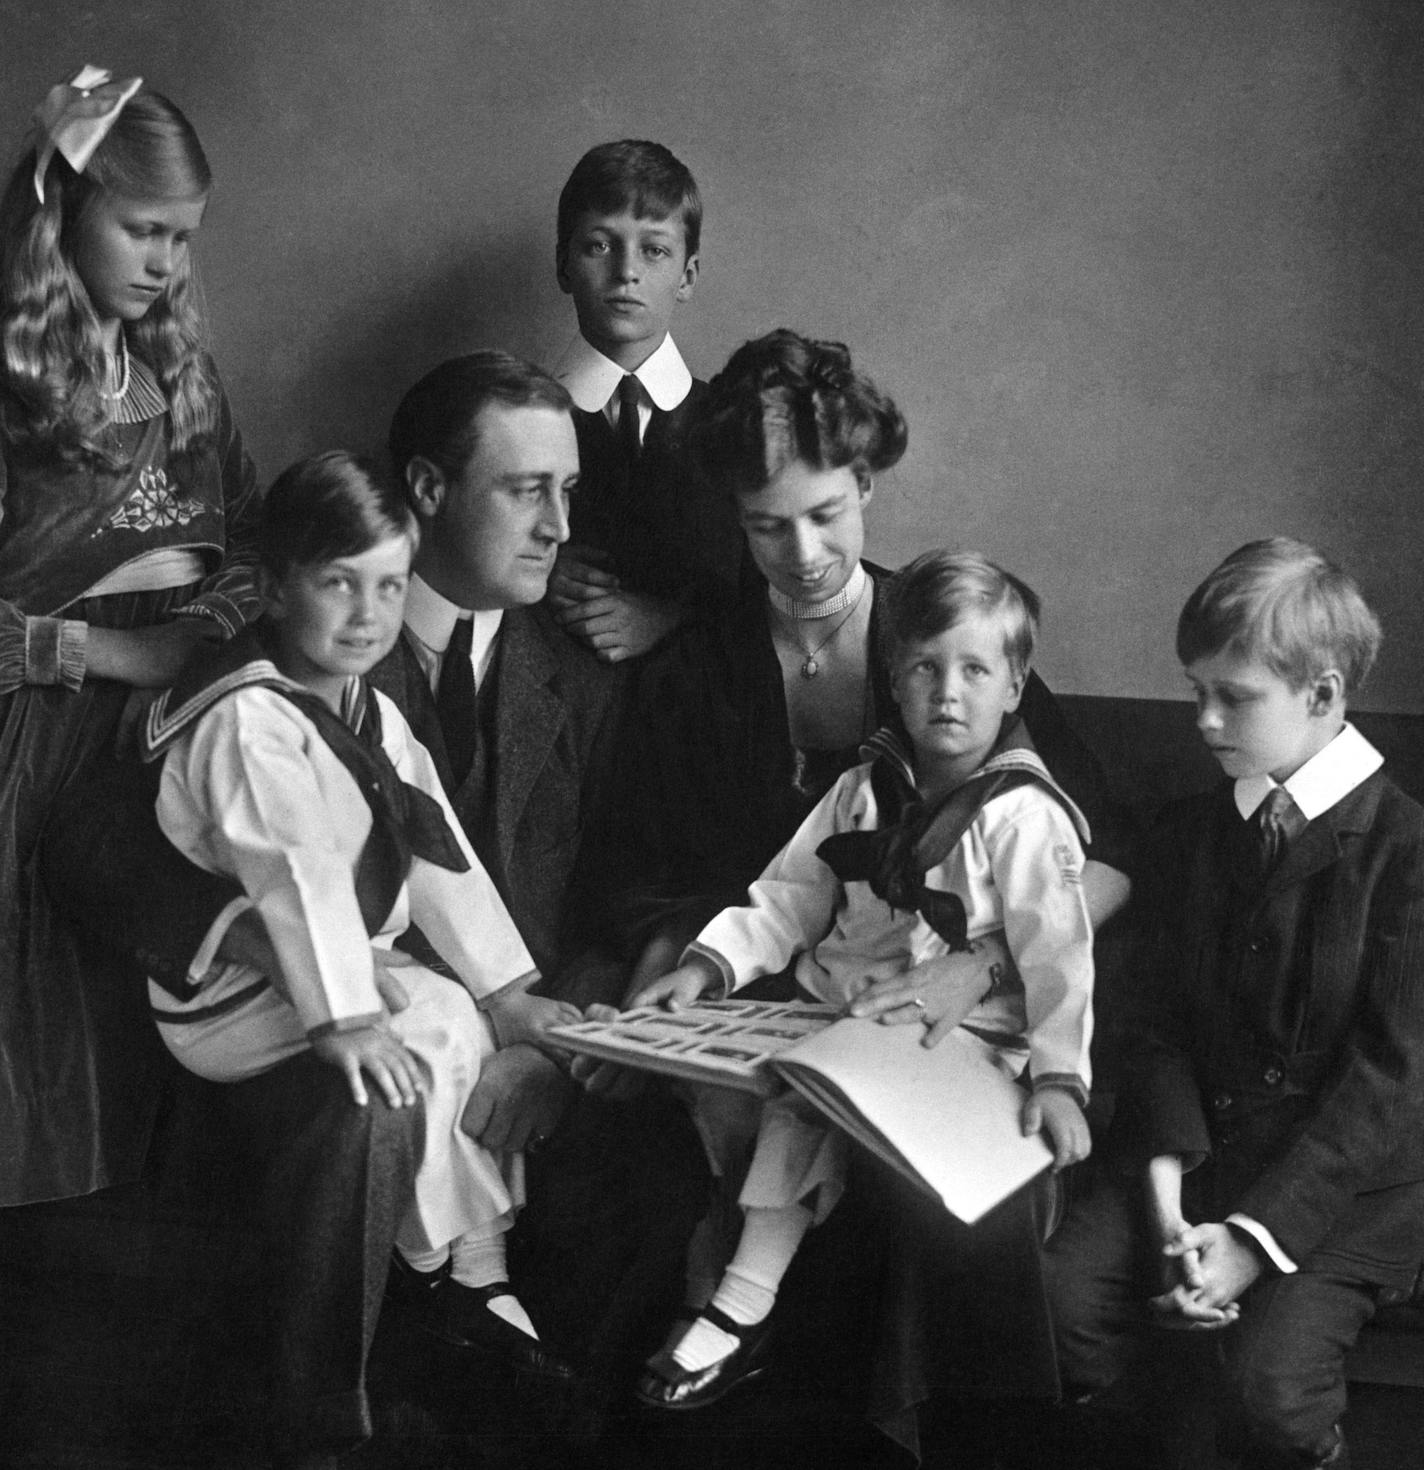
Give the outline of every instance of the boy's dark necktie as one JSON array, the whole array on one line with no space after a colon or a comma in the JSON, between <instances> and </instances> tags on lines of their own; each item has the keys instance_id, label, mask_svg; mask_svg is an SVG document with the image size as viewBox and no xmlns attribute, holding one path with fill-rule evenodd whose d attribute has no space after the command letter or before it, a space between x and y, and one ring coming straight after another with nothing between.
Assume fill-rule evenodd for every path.
<instances>
[{"instance_id":1,"label":"boy's dark necktie","mask_svg":"<svg viewBox=\"0 0 1424 1470\"><path fill-rule=\"evenodd\" d=\"M1284 787L1275 786L1258 808L1255 816L1260 874L1264 880L1277 867L1288 843L1305 825L1304 817Z\"/></svg>"},{"instance_id":2,"label":"boy's dark necktie","mask_svg":"<svg viewBox=\"0 0 1424 1470\"><path fill-rule=\"evenodd\" d=\"M456 622L441 664L436 694L437 711L456 786L463 784L474 762L479 736L478 697L471 656L472 648L473 618L459 618Z\"/></svg>"},{"instance_id":3,"label":"boy's dark necktie","mask_svg":"<svg viewBox=\"0 0 1424 1470\"><path fill-rule=\"evenodd\" d=\"M626 374L621 380L618 387L619 412L617 428L621 457L630 477L639 457L641 446L639 417L640 391L639 382L634 374Z\"/></svg>"}]
</instances>

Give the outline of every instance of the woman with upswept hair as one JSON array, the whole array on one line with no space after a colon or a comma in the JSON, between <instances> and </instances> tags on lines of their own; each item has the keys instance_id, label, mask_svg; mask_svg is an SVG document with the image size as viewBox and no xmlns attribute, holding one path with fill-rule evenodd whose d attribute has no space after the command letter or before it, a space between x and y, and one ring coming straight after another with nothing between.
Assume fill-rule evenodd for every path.
<instances>
[{"instance_id":1,"label":"woman with upswept hair","mask_svg":"<svg viewBox=\"0 0 1424 1470\"><path fill-rule=\"evenodd\" d=\"M861 744L882 725L898 726L882 629L888 573L864 561L865 516L880 479L906 452L908 427L894 401L854 364L846 346L781 329L740 346L710 385L688 433L698 471L733 498L754 570L732 609L650 656L639 674L605 852L609 937L632 969L631 996L674 968L688 942L720 911L746 902L747 889L841 774L862 761ZM966 1251L945 1211L927 1208L893 1177L859 1195L868 1218L851 1258L880 1281L850 1332L869 1413L890 1435L913 1447L923 1403L965 1373L1029 1395L1052 1390L1045 1324L1030 1312L982 1311L979 1326L962 1332L973 1304L999 1301L991 1290L964 1301L959 1278L990 1273L1015 1301L1036 1290L1033 1236L1043 1223L1039 1205L1025 1193L998 1234L978 1231L979 1248ZM1123 835L1098 764L1069 726L1044 681L1028 673L1018 713L1044 765L1088 817L1094 836L1082 877L1088 910L1100 922L1124 901ZM866 985L851 1013L923 1028L929 1044L950 1031L1011 961L999 938L985 934L968 951L937 957ZM748 1156L715 1158L719 1194L689 1243L684 1314L668 1340L670 1354L711 1299L732 1254L731 1209ZM651 1381L645 1401L670 1409L710 1402L765 1366L769 1335L748 1331L737 1348L666 1388ZM789 995L793 981L785 975L757 981L761 994ZM952 506L946 506L943 539L953 544ZM989 1341L1026 1343L1020 1350L991 1351ZM961 1357L979 1348L984 1361L966 1366Z\"/></svg>"},{"instance_id":2,"label":"woman with upswept hair","mask_svg":"<svg viewBox=\"0 0 1424 1470\"><path fill-rule=\"evenodd\" d=\"M0 203L0 886L0 1206L74 1196L134 1177L142 1163L161 1075L139 983L59 918L34 870L38 837L57 792L97 754L108 751L133 691L167 685L197 645L232 636L257 613L252 544L256 481L204 343L188 251L205 212L212 177L198 137L184 115L162 95L88 67L48 94Z\"/></svg>"}]
</instances>

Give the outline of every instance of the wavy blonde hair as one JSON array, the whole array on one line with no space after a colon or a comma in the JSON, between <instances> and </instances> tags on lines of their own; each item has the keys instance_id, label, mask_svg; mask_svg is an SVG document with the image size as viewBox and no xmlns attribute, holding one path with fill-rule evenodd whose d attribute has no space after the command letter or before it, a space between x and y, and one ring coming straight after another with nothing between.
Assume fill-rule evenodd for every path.
<instances>
[{"instance_id":1,"label":"wavy blonde hair","mask_svg":"<svg viewBox=\"0 0 1424 1470\"><path fill-rule=\"evenodd\" d=\"M106 358L98 317L73 263L73 234L83 212L102 191L142 199L200 198L211 190L211 172L194 129L177 107L159 93L142 90L129 101L81 175L56 153L46 169L42 204L34 191L35 147L27 147L0 200L0 433L11 448L36 455L115 466L109 411L99 393L105 382ZM211 442L218 421L217 391L206 354L202 316L190 263L186 257L143 318L124 329L131 348L153 369L169 404L174 453L196 455Z\"/></svg>"}]
</instances>

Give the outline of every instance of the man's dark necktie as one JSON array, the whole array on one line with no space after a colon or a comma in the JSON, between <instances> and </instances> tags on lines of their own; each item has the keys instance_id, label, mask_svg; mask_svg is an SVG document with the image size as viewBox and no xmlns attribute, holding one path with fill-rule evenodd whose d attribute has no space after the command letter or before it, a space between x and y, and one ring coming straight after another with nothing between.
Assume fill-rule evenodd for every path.
<instances>
[{"instance_id":1,"label":"man's dark necktie","mask_svg":"<svg viewBox=\"0 0 1424 1470\"><path fill-rule=\"evenodd\" d=\"M639 417L640 387L635 375L627 374L620 381L617 392L620 407L617 428L621 456L630 477L638 459L641 448Z\"/></svg>"},{"instance_id":2,"label":"man's dark necktie","mask_svg":"<svg viewBox=\"0 0 1424 1470\"><path fill-rule=\"evenodd\" d=\"M478 697L471 657L473 618L462 618L457 620L442 661L436 695L437 710L456 787L462 785L469 773L475 757L479 733Z\"/></svg>"}]
</instances>

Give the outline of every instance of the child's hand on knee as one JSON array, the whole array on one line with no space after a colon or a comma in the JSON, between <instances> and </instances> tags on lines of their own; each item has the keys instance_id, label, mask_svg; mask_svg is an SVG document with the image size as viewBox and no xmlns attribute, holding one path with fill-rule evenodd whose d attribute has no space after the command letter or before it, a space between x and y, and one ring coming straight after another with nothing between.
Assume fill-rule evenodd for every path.
<instances>
[{"instance_id":1,"label":"child's hand on knee","mask_svg":"<svg viewBox=\"0 0 1424 1470\"><path fill-rule=\"evenodd\" d=\"M1057 1172L1087 1158L1091 1151L1091 1136L1084 1113L1074 1097L1062 1087L1044 1087L1025 1100L1021 1115L1021 1126L1024 1137L1041 1132L1046 1134L1054 1155L1053 1170Z\"/></svg>"},{"instance_id":2,"label":"child's hand on knee","mask_svg":"<svg viewBox=\"0 0 1424 1470\"><path fill-rule=\"evenodd\" d=\"M693 958L688 963L649 983L630 999L628 1007L662 1006L670 1011L676 1011L694 1003L704 994L720 989L721 977L710 963Z\"/></svg>"},{"instance_id":3,"label":"child's hand on knee","mask_svg":"<svg viewBox=\"0 0 1424 1470\"><path fill-rule=\"evenodd\" d=\"M323 1061L340 1069L346 1077L354 1100L359 1107L367 1105L368 1096L362 1077L363 1072L373 1081L392 1109L414 1105L423 1090L417 1062L405 1045L381 1023L347 1031L326 1033L312 1041L313 1052Z\"/></svg>"}]
</instances>

